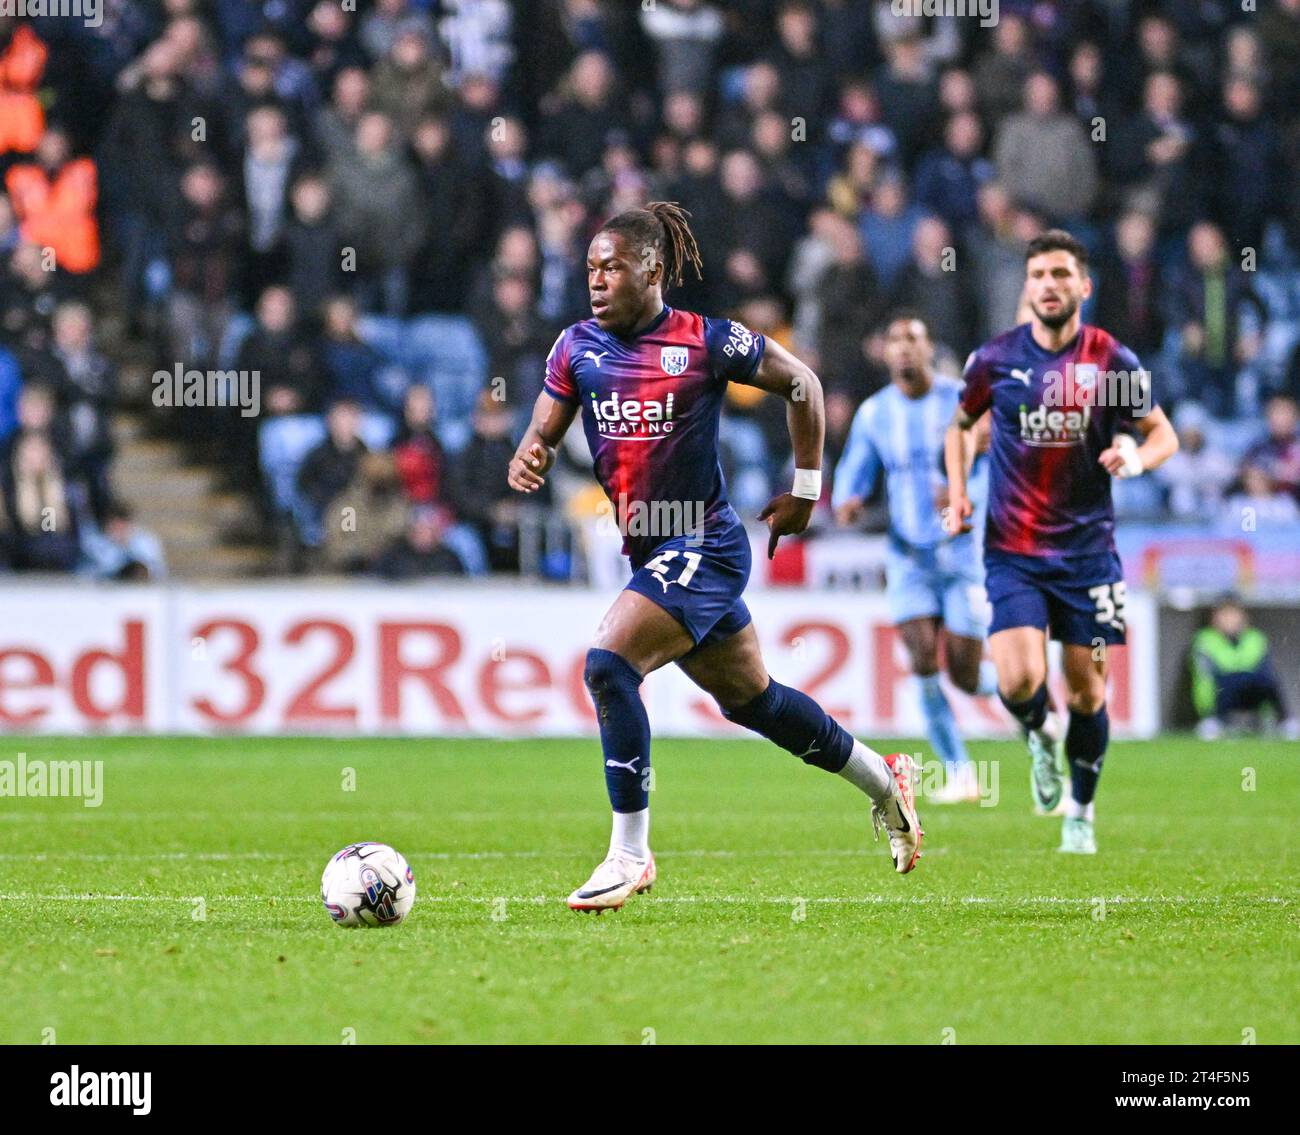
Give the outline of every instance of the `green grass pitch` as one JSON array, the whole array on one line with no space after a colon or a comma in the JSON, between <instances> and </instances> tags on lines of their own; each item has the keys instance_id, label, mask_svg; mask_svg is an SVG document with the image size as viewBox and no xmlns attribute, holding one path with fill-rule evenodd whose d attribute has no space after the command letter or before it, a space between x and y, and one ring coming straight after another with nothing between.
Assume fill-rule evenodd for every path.
<instances>
[{"instance_id":1,"label":"green grass pitch","mask_svg":"<svg viewBox=\"0 0 1300 1135\"><path fill-rule=\"evenodd\" d=\"M653 839L660 883L616 914L574 915L562 901L603 855L609 828L597 745L592 741L313 740L8 738L3 758L104 760L104 803L95 810L74 799L0 798L0 1042L62 1043L185 1042L848 1042L959 1043L1300 1041L1296 992L1300 746L1274 742L1197 743L1180 737L1113 745L1100 791L1096 858L1059 856L1059 819L1034 817L1029 807L1027 757L1016 744L975 743L971 754L1000 768L998 806L924 807L926 855L910 877L893 875L884 843L872 843L867 801L848 786L760 742L656 741ZM419 892L411 917L397 929L347 931L334 927L318 901L319 874L335 849L363 838L391 842L412 861ZM345 769L355 769L355 791L344 791Z\"/></svg>"}]
</instances>

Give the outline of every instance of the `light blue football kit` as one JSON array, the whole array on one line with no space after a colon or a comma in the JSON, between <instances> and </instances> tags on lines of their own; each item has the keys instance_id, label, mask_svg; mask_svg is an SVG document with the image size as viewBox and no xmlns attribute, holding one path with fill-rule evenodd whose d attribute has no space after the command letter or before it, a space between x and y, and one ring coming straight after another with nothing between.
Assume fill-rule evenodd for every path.
<instances>
[{"instance_id":1,"label":"light blue football kit","mask_svg":"<svg viewBox=\"0 0 1300 1135\"><path fill-rule=\"evenodd\" d=\"M886 600L895 625L918 618L939 617L949 633L982 640L986 633L987 617L982 549L988 477L986 457L977 457L968 482L968 494L974 506L970 532L951 538L944 532L938 496L947 489L943 453L945 432L953 418L963 386L958 380L935 375L928 393L913 399L892 383L865 401L855 415L845 450L836 468L832 503L836 509L849 498L868 498L883 473L889 509L889 545L886 560ZM949 767L965 764L967 754L937 674L917 677L931 741ZM992 693L995 678L988 662L981 669L981 694Z\"/></svg>"}]
</instances>

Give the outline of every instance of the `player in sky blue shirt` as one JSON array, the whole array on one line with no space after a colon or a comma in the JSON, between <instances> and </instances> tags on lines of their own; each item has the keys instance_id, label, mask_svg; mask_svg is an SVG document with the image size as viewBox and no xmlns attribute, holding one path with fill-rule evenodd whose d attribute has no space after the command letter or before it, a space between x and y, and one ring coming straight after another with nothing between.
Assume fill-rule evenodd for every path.
<instances>
[{"instance_id":1,"label":"player in sky blue shirt","mask_svg":"<svg viewBox=\"0 0 1300 1135\"><path fill-rule=\"evenodd\" d=\"M716 700L725 717L770 739L807 763L841 775L872 798L874 820L887 831L896 871L903 874L915 867L922 835L912 802L912 761L905 753L882 756L853 738L810 697L769 678L743 594L750 570L750 538L727 499L718 457L718 434L724 390L730 380L754 386L785 398L796 465L794 490L774 497L759 516L769 525L769 557L781 536L804 531L819 495L825 412L818 377L793 355L734 321L711 319L667 307L662 294L690 263L700 272L699 250L684 212L673 203L653 202L608 220L588 247L587 272L593 317L563 330L549 355L543 389L507 473L511 487L526 494L540 489L564 434L581 411L598 481L611 502L633 570L631 579L602 620L583 676L595 704L613 822L608 855L567 901L574 911L617 909L632 895L649 889L657 875L649 843L650 726L639 688L645 674L673 662Z\"/></svg>"},{"instance_id":2,"label":"player in sky blue shirt","mask_svg":"<svg viewBox=\"0 0 1300 1135\"><path fill-rule=\"evenodd\" d=\"M855 415L845 450L836 468L832 502L839 522L853 524L882 474L885 478L889 516L889 544L886 563L886 593L892 619L901 636L918 682L929 737L946 768L943 789L928 796L938 804L978 798L978 786L953 712L940 682L938 656L940 632L944 632L947 672L954 685L969 695L988 696L996 692L996 676L991 663L982 663L986 625L982 557L978 530L949 536L943 528L942 511L947 502L946 476L943 471L944 437L963 388L958 380L933 374L934 349L925 321L912 311L894 313L885 326L885 359L891 383L865 401ZM977 456L968 492L980 501L986 459Z\"/></svg>"}]
</instances>

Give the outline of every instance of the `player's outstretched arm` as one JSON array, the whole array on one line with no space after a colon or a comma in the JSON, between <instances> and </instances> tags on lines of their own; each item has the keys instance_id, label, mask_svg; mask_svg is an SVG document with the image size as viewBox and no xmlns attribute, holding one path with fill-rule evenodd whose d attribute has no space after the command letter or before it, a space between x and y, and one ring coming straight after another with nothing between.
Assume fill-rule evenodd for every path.
<instances>
[{"instance_id":1,"label":"player's outstretched arm","mask_svg":"<svg viewBox=\"0 0 1300 1135\"><path fill-rule=\"evenodd\" d=\"M1113 444L1100 454L1098 460L1113 476L1125 477L1138 475L1157 467L1178 451L1179 443L1175 430L1161 407L1157 406L1144 415L1133 419L1133 425L1144 439L1141 445L1134 448L1129 438L1127 452L1123 444Z\"/></svg>"},{"instance_id":2,"label":"player's outstretched arm","mask_svg":"<svg viewBox=\"0 0 1300 1135\"><path fill-rule=\"evenodd\" d=\"M787 402L787 419L795 461L795 482L792 491L773 497L758 518L766 521L770 529L769 558L773 556L780 536L803 533L811 519L813 508L821 494L821 468L825 423L823 392L819 379L811 369L770 337L766 341L762 359L754 374L746 383L784 398Z\"/></svg>"},{"instance_id":3,"label":"player's outstretched arm","mask_svg":"<svg viewBox=\"0 0 1300 1135\"><path fill-rule=\"evenodd\" d=\"M975 439L970 429L978 422L959 405L945 434L944 449L945 468L948 482L948 505L943 518L945 531L951 536L970 531L970 518L974 509L967 494L967 475L974 459Z\"/></svg>"},{"instance_id":4,"label":"player's outstretched arm","mask_svg":"<svg viewBox=\"0 0 1300 1135\"><path fill-rule=\"evenodd\" d=\"M577 406L555 398L543 390L537 398L530 422L508 466L507 479L511 489L525 493L536 492L545 483L545 476L555 461L555 448L563 438L577 413Z\"/></svg>"}]
</instances>

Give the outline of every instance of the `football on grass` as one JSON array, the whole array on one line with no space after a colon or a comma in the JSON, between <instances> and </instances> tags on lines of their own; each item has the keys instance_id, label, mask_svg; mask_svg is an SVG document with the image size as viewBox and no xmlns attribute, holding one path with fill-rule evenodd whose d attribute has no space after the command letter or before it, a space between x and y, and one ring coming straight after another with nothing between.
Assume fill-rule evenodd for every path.
<instances>
[{"instance_id":1,"label":"football on grass","mask_svg":"<svg viewBox=\"0 0 1300 1135\"><path fill-rule=\"evenodd\" d=\"M413 873L405 858L392 847L379 842L364 842L348 845L331 858L322 875L321 892L323 904L333 920L340 926L395 926L405 919L415 900L415 885Z\"/></svg>"}]
</instances>

